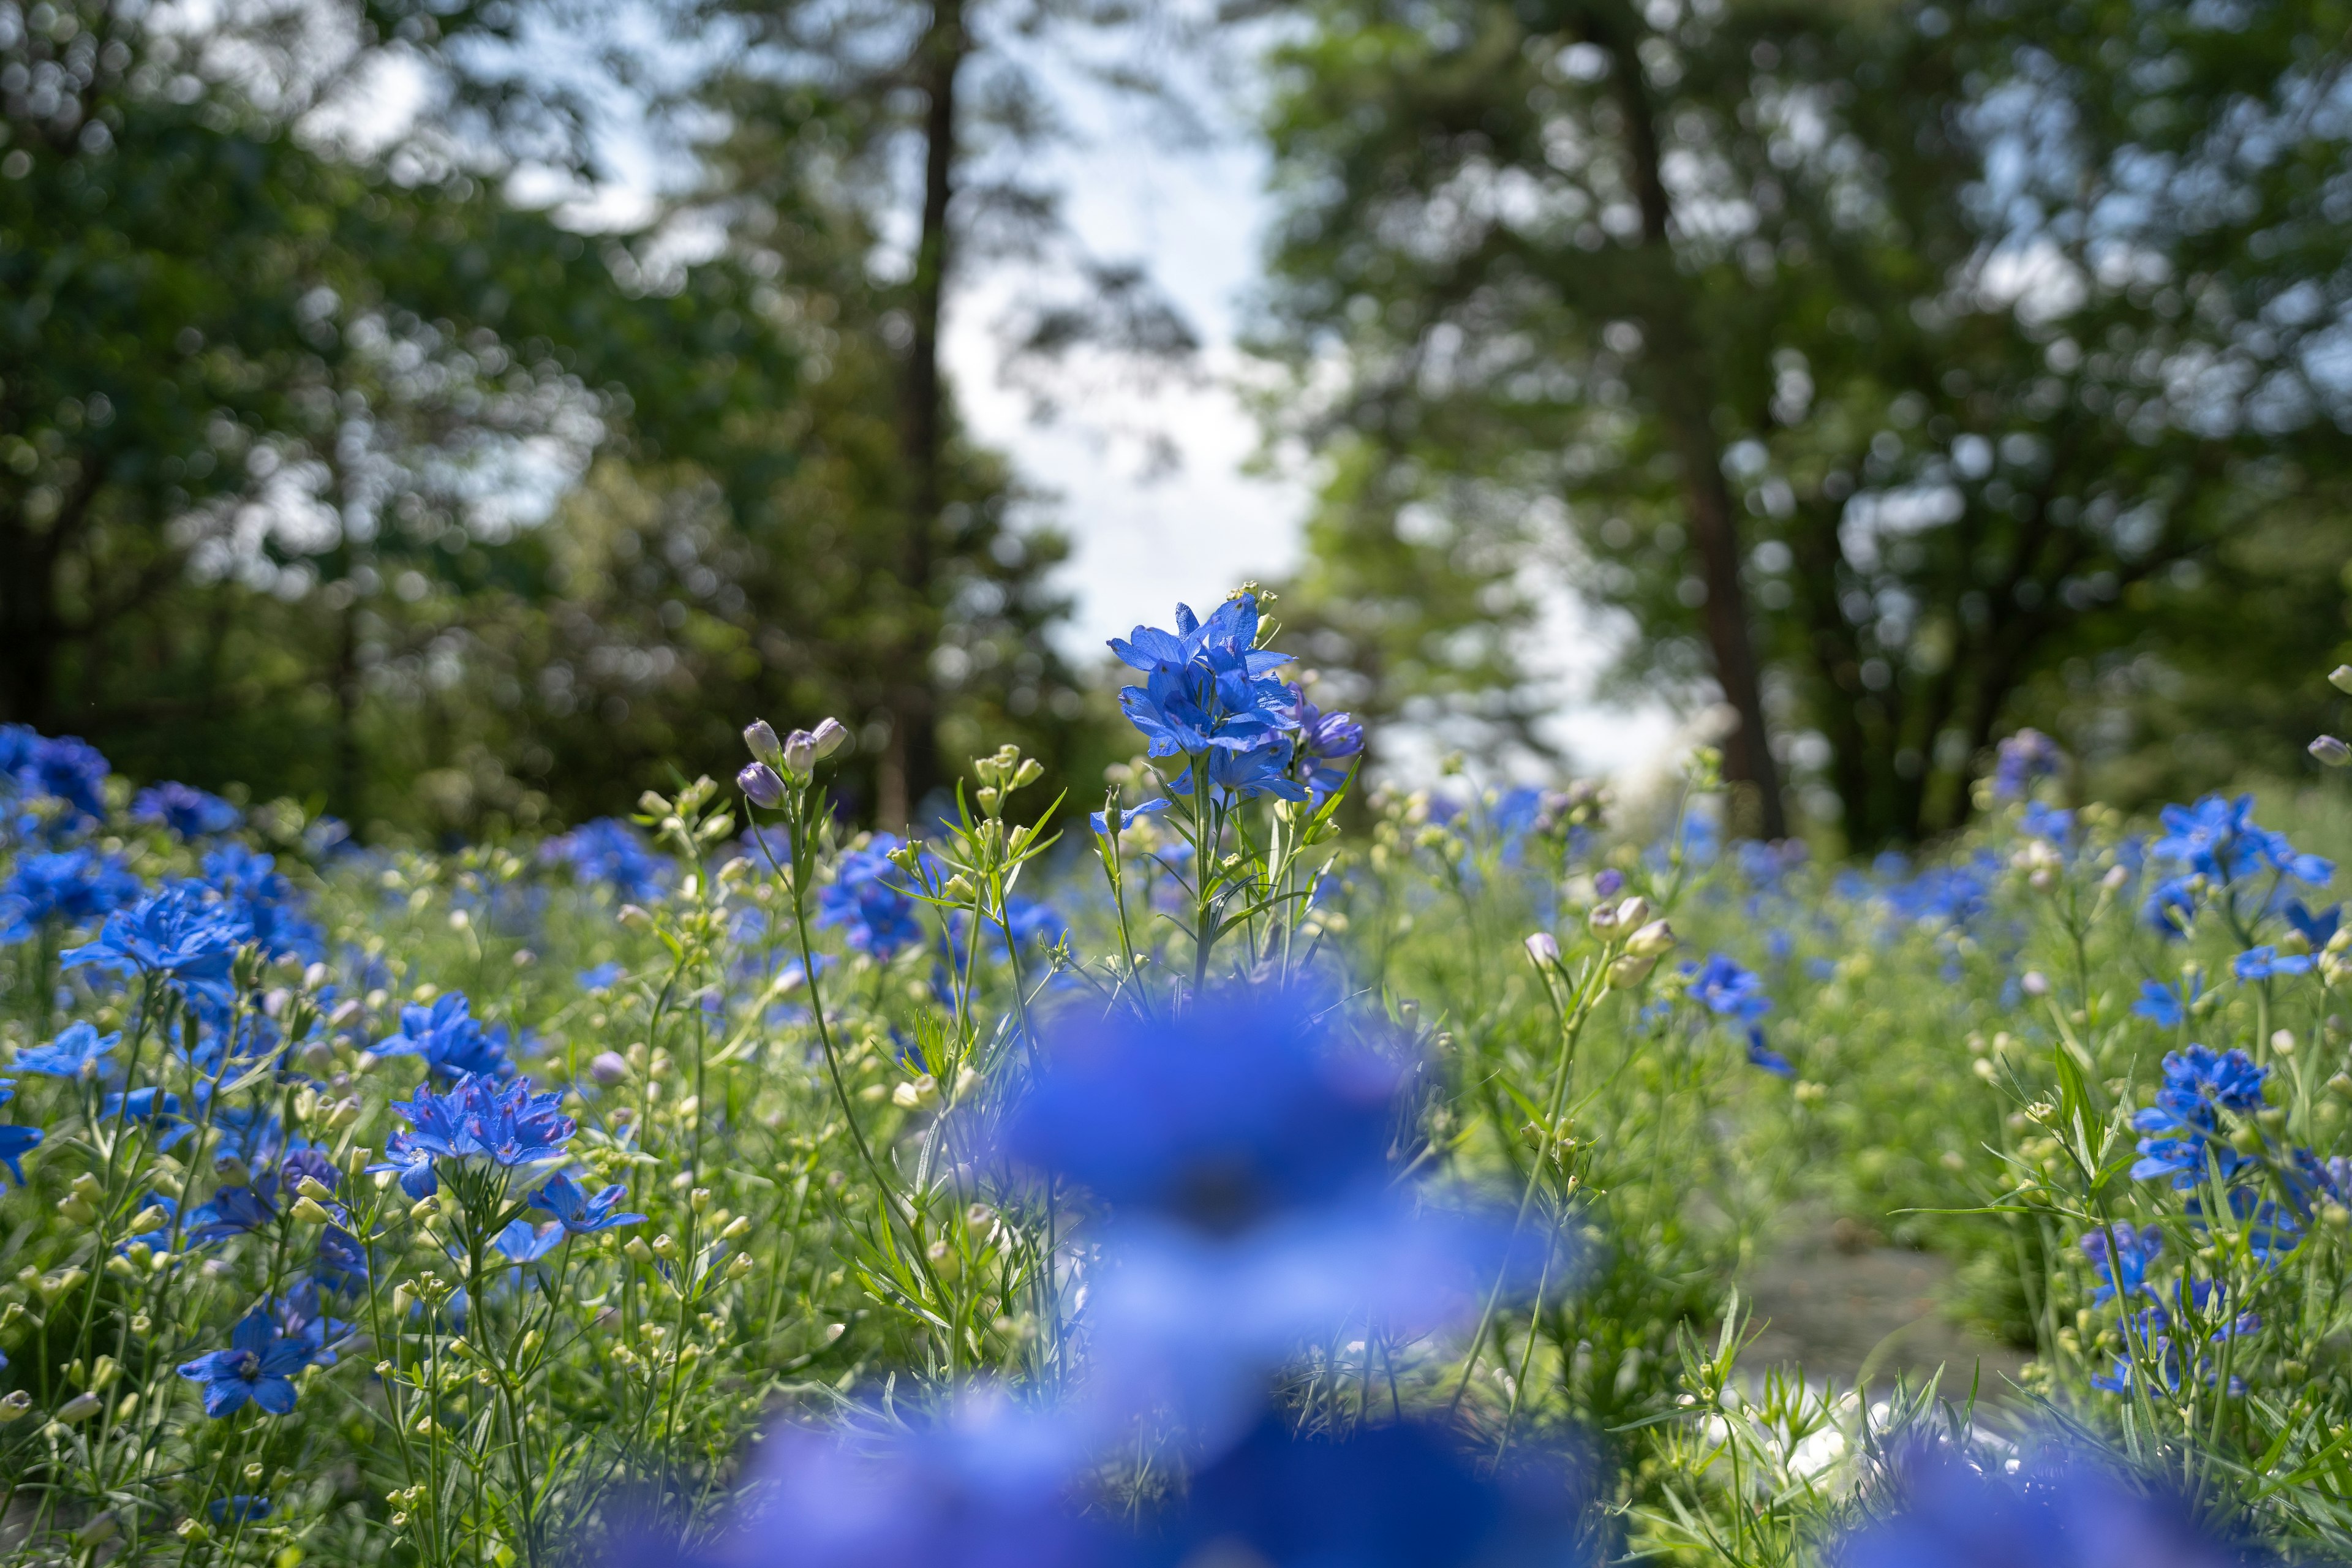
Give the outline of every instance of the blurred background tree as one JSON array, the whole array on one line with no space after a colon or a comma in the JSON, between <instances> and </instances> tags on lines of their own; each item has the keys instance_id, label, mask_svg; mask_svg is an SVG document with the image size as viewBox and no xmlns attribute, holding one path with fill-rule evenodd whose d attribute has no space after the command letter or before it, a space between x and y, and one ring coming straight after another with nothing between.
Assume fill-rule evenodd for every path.
<instances>
[{"instance_id":1,"label":"blurred background tree","mask_svg":"<svg viewBox=\"0 0 2352 1568\"><path fill-rule=\"evenodd\" d=\"M1330 479L1305 582L1330 635L1318 657L1358 668L1374 706L1412 696L1381 688L1461 667L1459 634L1521 598L1528 563L1551 560L1592 605L1631 618L1619 679L1721 695L1748 831L1783 831L1782 773L1811 816L1867 847L1956 825L1988 743L2022 721L2056 726L2134 798L2293 761L2286 748L2326 714L2317 677L2343 641L2352 528L2337 501L2352 382L2343 368L2352 216L2343 7L2321 3L2155 7L2128 0L1846 6L1629 0L1319 0L1276 58L1270 127L1283 212L1262 336L1297 373L1275 422L1328 454ZM1365 573L1455 584L1432 614L1364 616Z\"/></svg>"}]
</instances>

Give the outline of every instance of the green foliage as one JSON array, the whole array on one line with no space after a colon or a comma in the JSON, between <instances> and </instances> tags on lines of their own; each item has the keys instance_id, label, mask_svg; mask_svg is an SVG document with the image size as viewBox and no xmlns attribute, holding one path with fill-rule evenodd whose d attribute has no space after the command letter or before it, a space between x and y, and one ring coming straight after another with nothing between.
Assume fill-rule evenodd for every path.
<instances>
[{"instance_id":1,"label":"green foliage","mask_svg":"<svg viewBox=\"0 0 2352 1568\"><path fill-rule=\"evenodd\" d=\"M1278 229L1265 344L1296 369L1301 399L1272 416L1332 455L1333 482L1309 579L1333 582L1339 617L1350 575L1397 554L1507 597L1523 566L1559 561L1588 602L1633 617L1618 678L1674 692L1737 688L1724 624L1753 621L1782 746L1810 814L1862 847L1949 828L1969 810L1963 786L1993 737L2021 721L2073 720L2072 736L2134 791L2215 784L2249 754L2283 760L2316 718L2300 671L2326 664L2345 635L2340 446L2342 388L2320 363L2344 300L2341 127L2304 110L2343 80L2342 17L2327 4L2166 12L2095 4L1803 7L1333 0L1273 54ZM1444 627L1360 616L1347 653L1375 679L1418 669ZM1457 594L1444 619L1475 627L1494 606ZM2266 692L2254 711L2180 694ZM2212 736L2164 755L2186 728Z\"/></svg>"}]
</instances>

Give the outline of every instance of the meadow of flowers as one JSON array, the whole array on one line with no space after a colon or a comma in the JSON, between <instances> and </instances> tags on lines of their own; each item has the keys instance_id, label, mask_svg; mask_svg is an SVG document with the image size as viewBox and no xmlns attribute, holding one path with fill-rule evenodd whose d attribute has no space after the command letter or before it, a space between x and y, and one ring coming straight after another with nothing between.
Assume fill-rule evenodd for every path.
<instances>
[{"instance_id":1,"label":"meadow of flowers","mask_svg":"<svg viewBox=\"0 0 2352 1568\"><path fill-rule=\"evenodd\" d=\"M2348 819L2327 799L2205 798L2144 824L2071 797L2066 759L2031 731L2003 745L1977 828L1919 864L1816 865L1798 847L1726 842L1707 754L1657 819L1617 818L1599 790L1359 790L1363 732L1297 686L1253 595L1115 642L1143 756L1082 787L1009 749L974 761L954 814L914 844L836 822L826 785L844 728L746 729L747 764L556 837L441 852L355 845L332 820L120 777L78 740L0 731L6 827L0 857L0 1550L11 1563L840 1565L1510 1564L1540 1563L2195 1563L2342 1556L2352 1543L2352 1315L2338 1287L2352 1212L2346 1019L2352 935L2327 891ZM1828 1214L1953 1260L1952 1314L2031 1352L2025 1373L1869 1380L1759 1363L1743 1281L1804 1216Z\"/></svg>"}]
</instances>

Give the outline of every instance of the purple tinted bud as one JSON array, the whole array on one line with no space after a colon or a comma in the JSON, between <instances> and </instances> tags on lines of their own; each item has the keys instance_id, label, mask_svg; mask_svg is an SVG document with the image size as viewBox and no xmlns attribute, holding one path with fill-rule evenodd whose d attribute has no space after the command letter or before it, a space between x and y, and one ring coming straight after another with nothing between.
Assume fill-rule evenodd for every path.
<instances>
[{"instance_id":1,"label":"purple tinted bud","mask_svg":"<svg viewBox=\"0 0 2352 1568\"><path fill-rule=\"evenodd\" d=\"M1525 945L1532 960L1539 965L1558 964L1560 958L1560 949L1555 937L1549 932L1537 931L1525 938Z\"/></svg>"},{"instance_id":2,"label":"purple tinted bud","mask_svg":"<svg viewBox=\"0 0 2352 1568\"><path fill-rule=\"evenodd\" d=\"M2311 754L2323 764L2333 767L2352 766L2352 746L2337 737L2323 734L2312 741L2308 748Z\"/></svg>"},{"instance_id":3,"label":"purple tinted bud","mask_svg":"<svg viewBox=\"0 0 2352 1568\"><path fill-rule=\"evenodd\" d=\"M608 1050L598 1054L590 1063L589 1075L595 1083L608 1087L620 1083L627 1077L629 1068L625 1059L618 1053Z\"/></svg>"},{"instance_id":4,"label":"purple tinted bud","mask_svg":"<svg viewBox=\"0 0 2352 1568\"><path fill-rule=\"evenodd\" d=\"M759 806L772 809L779 805L783 798L784 787L782 780L774 768L762 762L747 764L739 773L737 782L745 795Z\"/></svg>"},{"instance_id":5,"label":"purple tinted bud","mask_svg":"<svg viewBox=\"0 0 2352 1568\"><path fill-rule=\"evenodd\" d=\"M849 736L847 730L835 718L828 717L822 721L810 736L814 748L814 760L822 761L832 756L847 742Z\"/></svg>"},{"instance_id":6,"label":"purple tinted bud","mask_svg":"<svg viewBox=\"0 0 2352 1568\"><path fill-rule=\"evenodd\" d=\"M1624 885L1623 874L1612 868L1603 869L1596 874L1594 880L1596 893L1602 898L1612 897L1621 890Z\"/></svg>"},{"instance_id":7,"label":"purple tinted bud","mask_svg":"<svg viewBox=\"0 0 2352 1568\"><path fill-rule=\"evenodd\" d=\"M772 768L782 765L782 749L774 731L767 721L761 720L753 722L743 730L743 739L753 759Z\"/></svg>"}]
</instances>

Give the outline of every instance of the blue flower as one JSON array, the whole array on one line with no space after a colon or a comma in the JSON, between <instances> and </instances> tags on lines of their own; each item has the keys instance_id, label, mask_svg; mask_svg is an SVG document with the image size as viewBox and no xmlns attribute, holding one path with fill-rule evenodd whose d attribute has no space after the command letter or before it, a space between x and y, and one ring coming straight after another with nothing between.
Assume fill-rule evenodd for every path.
<instances>
[{"instance_id":1,"label":"blue flower","mask_svg":"<svg viewBox=\"0 0 2352 1568\"><path fill-rule=\"evenodd\" d=\"M1843 1568L2087 1568L2126 1562L2189 1568L2212 1568L2250 1561L2202 1531L2188 1508L2168 1495L2125 1484L2092 1462L2053 1452L2012 1471L1997 1462L1978 1465L1958 1447L1920 1443L1903 1455L1888 1494L1894 1506L1861 1522L1832 1547L1828 1558Z\"/></svg>"},{"instance_id":2,"label":"blue flower","mask_svg":"<svg viewBox=\"0 0 2352 1568\"><path fill-rule=\"evenodd\" d=\"M1268 1417L1220 1458L1198 1470L1143 1557L1159 1567L1230 1560L1272 1564L1361 1568L1470 1568L1474 1566L1585 1562L1570 1544L1577 1535L1578 1490L1555 1472L1488 1474L1437 1429L1413 1423L1361 1428L1344 1440L1295 1434L1287 1422Z\"/></svg>"},{"instance_id":3,"label":"blue flower","mask_svg":"<svg viewBox=\"0 0 2352 1568\"><path fill-rule=\"evenodd\" d=\"M1764 993L1761 978L1720 952L1711 953L1703 964L1694 962L1684 964L1681 972L1688 980L1687 994L1718 1016L1732 1016L1750 1024L1770 1009L1773 1004Z\"/></svg>"},{"instance_id":4,"label":"blue flower","mask_svg":"<svg viewBox=\"0 0 2352 1568\"><path fill-rule=\"evenodd\" d=\"M1255 596L1244 593L1224 602L1204 624L1185 605L1177 605L1175 634L1139 626L1129 640L1111 639L1109 646L1121 661L1147 676L1144 684L1121 689L1123 710L1150 742L1150 754L1160 757L1198 753L1213 749L1249 751L1272 741L1285 724L1286 689L1270 673L1290 660L1288 655L1253 648L1260 626Z\"/></svg>"},{"instance_id":5,"label":"blue flower","mask_svg":"<svg viewBox=\"0 0 2352 1568\"><path fill-rule=\"evenodd\" d=\"M19 730L17 742L10 748L16 760L11 770L19 786L28 794L56 797L67 803L82 817L102 819L105 816L104 782L111 768L105 757L79 737L31 738L28 744L21 738L32 732Z\"/></svg>"},{"instance_id":6,"label":"blue flower","mask_svg":"<svg viewBox=\"0 0 2352 1568\"><path fill-rule=\"evenodd\" d=\"M2104 1305L2120 1294L2126 1297L2149 1290L2146 1284L2147 1270L2163 1250L2164 1236L2157 1226L2136 1227L2126 1221L2114 1224L2113 1260L2106 1229L2095 1229L2085 1234L2078 1244L2103 1282L2095 1295L2094 1305Z\"/></svg>"},{"instance_id":7,"label":"blue flower","mask_svg":"<svg viewBox=\"0 0 2352 1568\"><path fill-rule=\"evenodd\" d=\"M204 884L217 893L222 907L250 927L252 937L270 957L291 954L311 959L321 952L318 930L300 914L300 896L291 880L275 869L275 858L253 850L240 843L230 842L214 848L204 856Z\"/></svg>"},{"instance_id":8,"label":"blue flower","mask_svg":"<svg viewBox=\"0 0 2352 1568\"><path fill-rule=\"evenodd\" d=\"M2277 976L2297 975L2309 973L2314 968L2314 959L2305 954L2278 955L2273 945L2264 944L2251 949L2236 957L2232 965L2234 976L2242 983L2256 982Z\"/></svg>"},{"instance_id":9,"label":"blue flower","mask_svg":"<svg viewBox=\"0 0 2352 1568\"><path fill-rule=\"evenodd\" d=\"M2169 1176L2176 1189L2191 1189L2203 1183L2209 1154L2227 1181L2248 1163L2221 1134L2220 1110L2247 1116L2262 1109L2266 1071L2236 1048L2219 1055L2202 1045L2193 1045L2185 1052L2168 1053L2162 1066L2164 1083L2153 1105L2134 1114L2133 1128L2148 1135L2137 1145L2142 1156L2130 1172L2135 1180Z\"/></svg>"},{"instance_id":10,"label":"blue flower","mask_svg":"<svg viewBox=\"0 0 2352 1568\"><path fill-rule=\"evenodd\" d=\"M1130 807L1121 807L1121 828L1131 826L1139 820L1168 810L1171 803L1166 797L1153 797ZM1107 811L1097 811L1090 814L1090 822L1094 832L1099 837L1107 837L1109 831Z\"/></svg>"},{"instance_id":11,"label":"blue flower","mask_svg":"<svg viewBox=\"0 0 2352 1568\"><path fill-rule=\"evenodd\" d=\"M1263 794L1285 800L1299 801L1308 798L1307 787L1289 777L1293 742L1284 736L1251 751L1215 749L1207 752L1208 783L1219 797L1253 798ZM1180 798L1191 796L1194 790L1192 769L1189 765L1169 787Z\"/></svg>"},{"instance_id":12,"label":"blue flower","mask_svg":"<svg viewBox=\"0 0 2352 1568\"><path fill-rule=\"evenodd\" d=\"M336 1224L321 1228L313 1271L320 1282L334 1289L355 1289L365 1285L370 1274L372 1261L365 1247L352 1232Z\"/></svg>"},{"instance_id":13,"label":"blue flower","mask_svg":"<svg viewBox=\"0 0 2352 1568\"><path fill-rule=\"evenodd\" d=\"M1040 1072L1003 1127L1003 1148L1017 1163L1082 1184L1117 1209L1148 1209L1213 1234L1230 1234L1284 1211L1330 1201L1349 1190L1379 1186L1388 1180L1389 1126L1403 1072L1399 1064L1334 1037L1306 1001L1294 996L1239 991L1207 998L1180 1020L1066 1019L1052 1034Z\"/></svg>"},{"instance_id":14,"label":"blue flower","mask_svg":"<svg viewBox=\"0 0 2352 1568\"><path fill-rule=\"evenodd\" d=\"M2024 728L2000 742L1993 779L1993 797L2000 802L2021 798L2038 778L2056 775L2063 769L2064 755L2050 737L2032 728Z\"/></svg>"},{"instance_id":15,"label":"blue flower","mask_svg":"<svg viewBox=\"0 0 2352 1568\"><path fill-rule=\"evenodd\" d=\"M2151 847L2153 856L2184 862L2222 886L2267 867L2290 878L2320 886L2332 879L2333 865L2323 858L2296 851L2284 835L2263 828L2252 821L2253 796L2248 794L2229 801L2218 795L2205 796L2190 806L2167 805L2159 816L2167 833Z\"/></svg>"},{"instance_id":16,"label":"blue flower","mask_svg":"<svg viewBox=\"0 0 2352 1568\"><path fill-rule=\"evenodd\" d=\"M273 1510L272 1500L263 1495L236 1494L227 1498L213 1500L207 1507L215 1523L243 1523L255 1522L270 1517Z\"/></svg>"},{"instance_id":17,"label":"blue flower","mask_svg":"<svg viewBox=\"0 0 2352 1568\"><path fill-rule=\"evenodd\" d=\"M2147 925L2168 939L2181 938L2194 920L2202 894L2196 877L2186 874L2160 880L2153 887L2143 907L2143 918Z\"/></svg>"},{"instance_id":18,"label":"blue flower","mask_svg":"<svg viewBox=\"0 0 2352 1568\"><path fill-rule=\"evenodd\" d=\"M646 1221L646 1216L636 1214L615 1214L612 1212L625 1196L625 1190L619 1183L609 1185L592 1196L569 1173L559 1173L530 1197L530 1205L554 1215L562 1232L576 1235L589 1235Z\"/></svg>"},{"instance_id":19,"label":"blue flower","mask_svg":"<svg viewBox=\"0 0 2352 1568\"><path fill-rule=\"evenodd\" d=\"M278 1332L268 1313L257 1309L240 1321L232 1332L229 1349L207 1353L178 1367L179 1376L200 1384L206 1415L216 1419L234 1413L249 1400L265 1411L281 1415L291 1411L297 1400L293 1378L320 1354L320 1345L307 1334L289 1338Z\"/></svg>"},{"instance_id":20,"label":"blue flower","mask_svg":"<svg viewBox=\"0 0 2352 1568\"><path fill-rule=\"evenodd\" d=\"M528 1265L542 1259L565 1239L569 1233L564 1226L557 1223L537 1227L524 1219L518 1218L508 1225L494 1240L497 1249L517 1265Z\"/></svg>"},{"instance_id":21,"label":"blue flower","mask_svg":"<svg viewBox=\"0 0 2352 1568\"><path fill-rule=\"evenodd\" d=\"M2299 900L2289 900L2282 910L2290 926L2304 937L2312 950L2324 950L2338 931L2343 906L2338 903L2315 914Z\"/></svg>"},{"instance_id":22,"label":"blue flower","mask_svg":"<svg viewBox=\"0 0 2352 1568\"><path fill-rule=\"evenodd\" d=\"M108 1095L100 1106L103 1118L110 1120L119 1119L145 1124L156 1137L158 1149L168 1151L194 1131L180 1115L182 1106L178 1096L150 1086L125 1093L118 1092Z\"/></svg>"},{"instance_id":23,"label":"blue flower","mask_svg":"<svg viewBox=\"0 0 2352 1568\"><path fill-rule=\"evenodd\" d=\"M37 1128L16 1125L0 1125L0 1167L5 1167L21 1187L26 1180L20 1162L22 1155L40 1144L44 1138L43 1131Z\"/></svg>"},{"instance_id":24,"label":"blue flower","mask_svg":"<svg viewBox=\"0 0 2352 1568\"><path fill-rule=\"evenodd\" d=\"M65 852L28 854L20 859L5 884L0 884L0 944L27 941L48 921L78 925L106 914L138 899L143 890L141 881L116 858L84 847Z\"/></svg>"},{"instance_id":25,"label":"blue flower","mask_svg":"<svg viewBox=\"0 0 2352 1568\"><path fill-rule=\"evenodd\" d=\"M226 832L236 826L241 816L236 807L220 796L180 782L163 782L142 791L133 800L131 815L134 820L163 826L183 838L190 839Z\"/></svg>"},{"instance_id":26,"label":"blue flower","mask_svg":"<svg viewBox=\"0 0 2352 1568\"><path fill-rule=\"evenodd\" d=\"M234 954L252 936L250 923L226 908L201 885L181 882L150 894L134 907L110 914L96 942L67 951L60 961L65 968L89 963L120 973L162 975L193 985L225 984Z\"/></svg>"},{"instance_id":27,"label":"blue flower","mask_svg":"<svg viewBox=\"0 0 2352 1568\"><path fill-rule=\"evenodd\" d=\"M192 1245L201 1246L263 1229L276 1220L278 1212L273 1184L267 1189L257 1186L232 1185L215 1190L207 1203L189 1213L187 1237Z\"/></svg>"},{"instance_id":28,"label":"blue flower","mask_svg":"<svg viewBox=\"0 0 2352 1568\"><path fill-rule=\"evenodd\" d=\"M2032 801L2026 805L2020 821L2021 831L2028 837L2039 838L2063 847L2071 837L2075 825L2075 814L2070 810L2051 807L2039 801Z\"/></svg>"},{"instance_id":29,"label":"blue flower","mask_svg":"<svg viewBox=\"0 0 2352 1568\"><path fill-rule=\"evenodd\" d=\"M68 1026L50 1043L18 1051L14 1066L19 1071L63 1079L94 1079L112 1075L113 1066L108 1056L121 1040L120 1030L101 1037L89 1021L78 1021Z\"/></svg>"},{"instance_id":30,"label":"blue flower","mask_svg":"<svg viewBox=\"0 0 2352 1568\"><path fill-rule=\"evenodd\" d=\"M916 918L916 901L898 885L905 876L888 857L904 846L897 837L886 833L875 835L866 847L842 856L835 880L818 889L818 925L846 927L845 941L854 950L881 960L923 940L923 931Z\"/></svg>"},{"instance_id":31,"label":"blue flower","mask_svg":"<svg viewBox=\"0 0 2352 1568\"><path fill-rule=\"evenodd\" d=\"M544 844L540 854L546 863L569 865L579 882L608 884L623 900L644 900L658 896L671 870L670 860L647 850L635 832L625 823L610 817L596 819Z\"/></svg>"},{"instance_id":32,"label":"blue flower","mask_svg":"<svg viewBox=\"0 0 2352 1568\"><path fill-rule=\"evenodd\" d=\"M528 1079L502 1085L485 1074L461 1079L446 1095L420 1086L408 1102L395 1102L391 1109L410 1122L410 1129L395 1131L387 1142L385 1161L366 1167L371 1173L395 1172L404 1192L415 1200L437 1191L436 1160L462 1165L528 1170L561 1162L577 1124L557 1110L561 1094L532 1095Z\"/></svg>"},{"instance_id":33,"label":"blue flower","mask_svg":"<svg viewBox=\"0 0 2352 1568\"><path fill-rule=\"evenodd\" d=\"M2203 994L2201 972L2185 976L2178 987L2168 986L2153 979L2143 981L2140 998L2132 1005L2132 1014L2149 1019L2164 1028L2179 1028Z\"/></svg>"},{"instance_id":34,"label":"blue flower","mask_svg":"<svg viewBox=\"0 0 2352 1568\"><path fill-rule=\"evenodd\" d=\"M608 961L580 973L576 977L576 982L583 990L593 991L609 988L624 975L625 968L619 962Z\"/></svg>"},{"instance_id":35,"label":"blue flower","mask_svg":"<svg viewBox=\"0 0 2352 1568\"><path fill-rule=\"evenodd\" d=\"M1318 796L1327 796L1343 787L1350 772L1346 761L1361 755L1367 743L1362 727L1348 712L1325 713L1304 697L1303 688L1294 683L1286 688L1287 706L1283 717L1295 732L1295 776ZM1533 826L1549 797L1541 791L1515 792L1537 808L1529 814L1528 826Z\"/></svg>"},{"instance_id":36,"label":"blue flower","mask_svg":"<svg viewBox=\"0 0 2352 1568\"><path fill-rule=\"evenodd\" d=\"M469 1000L464 994L452 992L437 997L431 1005L406 1004L400 1012L401 1030L369 1047L378 1057L422 1056L430 1072L452 1080L478 1073L507 1078L516 1070L513 1063L506 1059L503 1041L486 1031L481 1022L471 1016Z\"/></svg>"}]
</instances>

